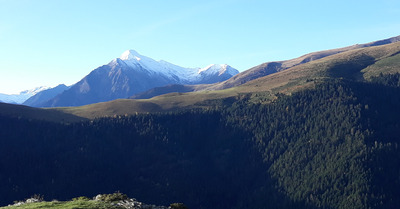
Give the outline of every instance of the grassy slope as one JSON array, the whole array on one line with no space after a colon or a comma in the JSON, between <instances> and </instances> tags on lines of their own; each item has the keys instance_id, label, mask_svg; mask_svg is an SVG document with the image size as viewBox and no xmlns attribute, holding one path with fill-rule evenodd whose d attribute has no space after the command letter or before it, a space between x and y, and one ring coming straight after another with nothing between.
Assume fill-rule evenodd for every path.
<instances>
[{"instance_id":1,"label":"grassy slope","mask_svg":"<svg viewBox=\"0 0 400 209\"><path fill-rule=\"evenodd\" d=\"M204 108L212 105L213 100L239 95L234 89L225 89L227 90L198 92L188 93L172 93L155 97L151 99L143 99L139 100L129 99L120 99L108 102L99 103L76 107L71 107L53 108L56 110L81 117L93 119L99 117L121 115L129 115L138 113L155 112L161 112L178 110L186 108Z\"/></svg>"},{"instance_id":2,"label":"grassy slope","mask_svg":"<svg viewBox=\"0 0 400 209\"><path fill-rule=\"evenodd\" d=\"M365 69L370 65L381 62L383 63L394 55L400 52L400 43L395 43L393 44L353 50L330 56L311 62L293 67L287 70L251 81L237 88L242 92L275 91L290 92L303 86L309 86L306 81L330 77L341 77L353 80L363 80L363 74L375 70L373 69Z\"/></svg>"},{"instance_id":3,"label":"grassy slope","mask_svg":"<svg viewBox=\"0 0 400 209\"><path fill-rule=\"evenodd\" d=\"M113 101L93 104L83 106L75 107L69 107L53 108L55 110L75 115L86 118L93 118L105 116L109 116L130 114L134 114L140 112L158 112L162 111L161 107L154 103L145 101L141 101L129 99L121 99Z\"/></svg>"},{"instance_id":4,"label":"grassy slope","mask_svg":"<svg viewBox=\"0 0 400 209\"><path fill-rule=\"evenodd\" d=\"M28 106L10 104L4 103L0 103L0 115L12 116L17 118L21 117L31 119L42 120L54 122L73 122L83 120L85 119L75 115L62 112L52 109L44 109L28 107Z\"/></svg>"},{"instance_id":5,"label":"grassy slope","mask_svg":"<svg viewBox=\"0 0 400 209\"><path fill-rule=\"evenodd\" d=\"M365 79L369 79L372 76L377 76L381 73L385 74L389 73L393 73L400 72L400 54L398 54L393 56L392 56L378 61L374 64L362 70Z\"/></svg>"}]
</instances>

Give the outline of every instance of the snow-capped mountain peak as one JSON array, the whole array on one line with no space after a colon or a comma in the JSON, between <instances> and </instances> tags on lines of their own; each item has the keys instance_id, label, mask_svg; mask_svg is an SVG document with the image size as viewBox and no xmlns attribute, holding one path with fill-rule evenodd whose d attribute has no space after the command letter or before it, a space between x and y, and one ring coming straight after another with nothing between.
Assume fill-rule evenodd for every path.
<instances>
[{"instance_id":1,"label":"snow-capped mountain peak","mask_svg":"<svg viewBox=\"0 0 400 209\"><path fill-rule=\"evenodd\" d=\"M202 68L198 70L198 74L216 74L220 75L226 73L227 73L233 76L234 74L235 76L238 72L237 70L226 64L212 64L204 68Z\"/></svg>"},{"instance_id":2,"label":"snow-capped mountain peak","mask_svg":"<svg viewBox=\"0 0 400 209\"><path fill-rule=\"evenodd\" d=\"M140 54L134 50L126 50L120 57L121 60L125 62L128 66L134 67L142 67L142 68L154 73L155 72L160 72L165 73L165 71L168 71L165 66L161 63L151 58L144 56Z\"/></svg>"},{"instance_id":3,"label":"snow-capped mountain peak","mask_svg":"<svg viewBox=\"0 0 400 209\"><path fill-rule=\"evenodd\" d=\"M166 61L160 60L162 61L157 61L153 59L140 54L134 50L127 50L118 58L132 68L135 69L139 68L148 72L151 74L157 74L165 76L172 79L178 79L177 82L189 82L196 79L197 68L186 68L175 65Z\"/></svg>"},{"instance_id":4,"label":"snow-capped mountain peak","mask_svg":"<svg viewBox=\"0 0 400 209\"><path fill-rule=\"evenodd\" d=\"M120 60L121 60L129 66L134 68L139 67L148 71L153 74L162 74L165 76L172 78L179 78L177 82L188 83L196 83L196 81L201 80L203 76L209 76L216 75L228 74L232 76L240 72L226 64L212 64L204 68L189 68L181 67L165 61L157 61L151 58L141 55L137 51L133 50L127 50L120 56Z\"/></svg>"},{"instance_id":5,"label":"snow-capped mountain peak","mask_svg":"<svg viewBox=\"0 0 400 209\"><path fill-rule=\"evenodd\" d=\"M219 71L222 67L225 68L226 68L226 65L212 64L209 65L203 68L199 69L198 73L200 74L201 73L206 71L210 71L208 70L213 71L217 70Z\"/></svg>"},{"instance_id":6,"label":"snow-capped mountain peak","mask_svg":"<svg viewBox=\"0 0 400 209\"><path fill-rule=\"evenodd\" d=\"M121 60L130 60L134 59L138 61L140 61L143 56L139 54L139 53L134 50L126 50L120 57Z\"/></svg>"}]
</instances>

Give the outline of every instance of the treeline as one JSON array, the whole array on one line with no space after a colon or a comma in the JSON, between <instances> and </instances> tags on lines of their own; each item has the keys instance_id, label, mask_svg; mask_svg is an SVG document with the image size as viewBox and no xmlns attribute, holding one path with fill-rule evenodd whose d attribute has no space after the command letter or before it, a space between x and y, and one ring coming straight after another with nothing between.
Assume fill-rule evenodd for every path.
<instances>
[{"instance_id":1,"label":"treeline","mask_svg":"<svg viewBox=\"0 0 400 209\"><path fill-rule=\"evenodd\" d=\"M400 133L400 88L393 84L400 79L398 74L389 76L381 75L366 83L338 80L319 82L314 89L302 91L289 96L281 95L270 104L256 104L253 97L250 102L245 97L225 107L214 110L196 110L159 114L141 114L124 117L104 118L69 125L0 117L0 188L1 204L7 204L15 200L39 193L48 198L66 199L81 195L93 196L99 193L111 193L117 190L144 201L161 205L173 202L183 202L190 208L396 208L400 207L400 155L398 145Z\"/></svg>"}]
</instances>

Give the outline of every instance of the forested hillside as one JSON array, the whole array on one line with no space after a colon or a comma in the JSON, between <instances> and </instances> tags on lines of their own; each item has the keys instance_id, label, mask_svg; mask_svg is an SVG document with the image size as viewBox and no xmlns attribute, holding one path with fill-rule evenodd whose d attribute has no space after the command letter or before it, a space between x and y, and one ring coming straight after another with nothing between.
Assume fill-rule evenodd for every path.
<instances>
[{"instance_id":1,"label":"forested hillside","mask_svg":"<svg viewBox=\"0 0 400 209\"><path fill-rule=\"evenodd\" d=\"M400 101L399 74L373 76L370 82L358 82L342 79L315 80L315 88L294 93L289 96L277 94L272 102L262 103L262 94L243 96L221 108L154 114L140 114L129 116L118 116L68 124L63 124L0 116L0 188L1 204L5 205L15 200L26 198L33 194L43 194L46 199L66 199L81 195L90 196L100 193L111 193L118 190L143 201L163 205L173 202L183 202L190 208L396 208L400 208L400 154L398 146L400 138Z\"/></svg>"},{"instance_id":2,"label":"forested hillside","mask_svg":"<svg viewBox=\"0 0 400 209\"><path fill-rule=\"evenodd\" d=\"M303 201L322 208L398 208L400 203L397 197L400 193L399 186L400 163L398 145L400 133L399 109L400 99L400 89L398 88L399 74L395 75L381 76L373 79L376 83L358 83L346 81L329 81L317 85L316 89L299 92L291 96L283 96L270 105L254 105L250 107L245 103L236 107L233 118L234 123L247 130L252 132L253 140L262 154L270 175L277 180L279 190L295 201ZM380 84L389 84L391 87Z\"/></svg>"}]
</instances>

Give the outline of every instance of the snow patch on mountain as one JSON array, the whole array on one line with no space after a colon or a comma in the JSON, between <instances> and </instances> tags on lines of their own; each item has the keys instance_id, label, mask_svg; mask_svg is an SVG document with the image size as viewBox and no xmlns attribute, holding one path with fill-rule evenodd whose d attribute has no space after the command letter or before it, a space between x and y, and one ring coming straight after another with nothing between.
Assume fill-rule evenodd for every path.
<instances>
[{"instance_id":1,"label":"snow patch on mountain","mask_svg":"<svg viewBox=\"0 0 400 209\"><path fill-rule=\"evenodd\" d=\"M198 74L216 74L221 75L225 73L229 73L228 74L233 76L237 74L238 72L237 70L226 64L212 64L204 68L202 68L198 70Z\"/></svg>"},{"instance_id":2,"label":"snow patch on mountain","mask_svg":"<svg viewBox=\"0 0 400 209\"><path fill-rule=\"evenodd\" d=\"M21 94L32 95L32 96L44 90L46 90L52 87L44 86L39 86L41 87L32 88L34 89L26 90L19 93Z\"/></svg>"},{"instance_id":3,"label":"snow patch on mountain","mask_svg":"<svg viewBox=\"0 0 400 209\"><path fill-rule=\"evenodd\" d=\"M127 50L118 58L124 62L124 63L133 68L140 68L149 71L150 74L160 74L170 78L174 79L178 78L180 80L176 83L185 84L192 84L199 83L204 76L215 75L221 75L227 73L232 76L237 74L240 72L226 64L212 64L204 68L187 68L178 66L163 60L157 61L151 58L141 55L137 51L133 50Z\"/></svg>"},{"instance_id":4,"label":"snow patch on mountain","mask_svg":"<svg viewBox=\"0 0 400 209\"><path fill-rule=\"evenodd\" d=\"M134 50L127 50L121 55L119 59L125 62L129 66L133 68L137 68L138 67L143 69L149 71L150 74L161 74L170 78L174 79L178 77L183 82L188 82L195 81L197 73L198 68L184 68L162 60L161 61L157 61L151 58L141 55Z\"/></svg>"},{"instance_id":5,"label":"snow patch on mountain","mask_svg":"<svg viewBox=\"0 0 400 209\"><path fill-rule=\"evenodd\" d=\"M3 102L8 103L21 104L31 97L42 91L51 88L46 86L45 86L42 86L38 87L28 90L21 91L19 94L4 94L0 93L0 100Z\"/></svg>"}]
</instances>

